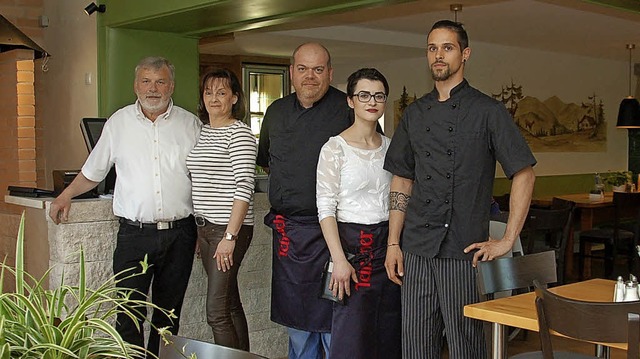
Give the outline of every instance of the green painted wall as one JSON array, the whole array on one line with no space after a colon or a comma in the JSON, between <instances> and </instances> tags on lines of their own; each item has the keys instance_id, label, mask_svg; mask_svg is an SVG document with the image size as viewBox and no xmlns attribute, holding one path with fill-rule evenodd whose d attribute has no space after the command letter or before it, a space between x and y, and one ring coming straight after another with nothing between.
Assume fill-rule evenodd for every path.
<instances>
[{"instance_id":1,"label":"green painted wall","mask_svg":"<svg viewBox=\"0 0 640 359\"><path fill-rule=\"evenodd\" d=\"M198 101L199 60L198 55L198 40L168 33L103 27L99 30L98 62L99 74L99 115L107 118L116 110L126 105L134 102L136 98L133 89L134 69L141 58L148 56L162 56L168 58L176 67L176 84L173 98L175 104L195 113Z\"/></svg>"},{"instance_id":2,"label":"green painted wall","mask_svg":"<svg viewBox=\"0 0 640 359\"><path fill-rule=\"evenodd\" d=\"M142 57L157 55L167 57L176 66L176 87L173 102L195 113L198 99L198 39L203 36L224 33L285 22L292 18L340 11L389 2L404 2L409 0L273 0L166 0L162 1L146 0L103 0L99 2L106 5L106 11L98 15L98 104L100 116L109 116L117 109L136 100L133 91L134 67Z\"/></svg>"},{"instance_id":3,"label":"green painted wall","mask_svg":"<svg viewBox=\"0 0 640 359\"><path fill-rule=\"evenodd\" d=\"M636 0L583 0L586 2L592 3L604 6L611 7L621 10L630 12L631 13L636 13L640 12L640 2Z\"/></svg>"},{"instance_id":4,"label":"green painted wall","mask_svg":"<svg viewBox=\"0 0 640 359\"><path fill-rule=\"evenodd\" d=\"M160 1L146 0L104 0L100 2L106 5L106 12L101 16L106 26L117 27L124 27L154 18L161 17L187 11L214 6L217 4L228 2L223 0L164 0Z\"/></svg>"},{"instance_id":5,"label":"green painted wall","mask_svg":"<svg viewBox=\"0 0 640 359\"><path fill-rule=\"evenodd\" d=\"M330 13L342 12L368 6L374 6L386 3L395 3L408 2L412 0L251 0L165 0L161 1L153 0L102 0L107 7L103 19L105 26L123 28L168 32L194 37L201 37L211 35L217 35L285 23L295 18L301 18Z\"/></svg>"},{"instance_id":6,"label":"green painted wall","mask_svg":"<svg viewBox=\"0 0 640 359\"><path fill-rule=\"evenodd\" d=\"M534 189L533 198L539 198L562 194L587 193L594 187L594 173L588 173L586 174L556 175L542 176L537 176ZM510 193L511 181L505 178L496 178L494 183L493 194L497 196L507 193Z\"/></svg>"}]
</instances>

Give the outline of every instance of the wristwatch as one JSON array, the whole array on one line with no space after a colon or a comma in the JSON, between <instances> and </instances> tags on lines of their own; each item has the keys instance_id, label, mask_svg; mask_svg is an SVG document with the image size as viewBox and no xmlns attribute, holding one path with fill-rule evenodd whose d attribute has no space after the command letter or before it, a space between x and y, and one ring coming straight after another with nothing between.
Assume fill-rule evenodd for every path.
<instances>
[{"instance_id":1,"label":"wristwatch","mask_svg":"<svg viewBox=\"0 0 640 359\"><path fill-rule=\"evenodd\" d=\"M225 239L229 241L235 241L238 237L238 236L228 232L225 232L224 236L224 240Z\"/></svg>"}]
</instances>

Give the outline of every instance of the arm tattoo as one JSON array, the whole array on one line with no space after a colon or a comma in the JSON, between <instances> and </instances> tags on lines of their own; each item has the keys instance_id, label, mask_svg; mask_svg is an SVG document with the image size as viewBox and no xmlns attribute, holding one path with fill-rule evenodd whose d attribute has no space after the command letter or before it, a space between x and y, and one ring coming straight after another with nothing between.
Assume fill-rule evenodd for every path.
<instances>
[{"instance_id":1,"label":"arm tattoo","mask_svg":"<svg viewBox=\"0 0 640 359\"><path fill-rule=\"evenodd\" d=\"M406 212L409 200L412 197L404 193L398 192L390 192L390 210L396 210L407 213Z\"/></svg>"}]
</instances>

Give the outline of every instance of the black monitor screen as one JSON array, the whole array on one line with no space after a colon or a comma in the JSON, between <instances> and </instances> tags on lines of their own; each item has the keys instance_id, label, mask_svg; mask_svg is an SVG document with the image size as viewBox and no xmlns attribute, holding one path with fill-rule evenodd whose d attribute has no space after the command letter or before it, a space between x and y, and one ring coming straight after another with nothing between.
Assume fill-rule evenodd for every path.
<instances>
[{"instance_id":1,"label":"black monitor screen","mask_svg":"<svg viewBox=\"0 0 640 359\"><path fill-rule=\"evenodd\" d=\"M83 118L81 123L81 127L84 137L86 145L89 151L93 149L97 143L107 119L105 118Z\"/></svg>"},{"instance_id":2,"label":"black monitor screen","mask_svg":"<svg viewBox=\"0 0 640 359\"><path fill-rule=\"evenodd\" d=\"M81 127L86 145L90 153L95 148L107 119L105 118L83 118L81 122ZM115 185L116 172L114 166L109 172L106 178L98 186L98 194L108 194L113 192Z\"/></svg>"}]
</instances>

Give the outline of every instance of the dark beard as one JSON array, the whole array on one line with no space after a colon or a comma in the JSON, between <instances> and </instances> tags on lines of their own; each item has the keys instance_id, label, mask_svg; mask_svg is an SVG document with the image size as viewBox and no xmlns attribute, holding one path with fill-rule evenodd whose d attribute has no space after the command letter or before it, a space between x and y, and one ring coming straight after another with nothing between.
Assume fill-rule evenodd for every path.
<instances>
[{"instance_id":1,"label":"dark beard","mask_svg":"<svg viewBox=\"0 0 640 359\"><path fill-rule=\"evenodd\" d=\"M432 79L435 81L446 81L452 75L450 70L448 66L447 67L447 68L442 71L438 72L434 71L433 68L431 69Z\"/></svg>"}]
</instances>

